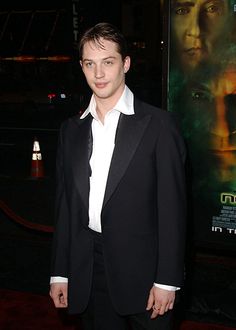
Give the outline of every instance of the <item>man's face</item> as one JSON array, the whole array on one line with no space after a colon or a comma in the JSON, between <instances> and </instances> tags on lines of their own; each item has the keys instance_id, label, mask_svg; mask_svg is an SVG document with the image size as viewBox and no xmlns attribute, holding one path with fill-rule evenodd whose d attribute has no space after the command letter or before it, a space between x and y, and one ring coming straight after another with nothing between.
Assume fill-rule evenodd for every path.
<instances>
[{"instance_id":1,"label":"man's face","mask_svg":"<svg viewBox=\"0 0 236 330\"><path fill-rule=\"evenodd\" d=\"M189 83L189 88L186 88L185 93L186 98L185 101L187 105L185 117L188 118L188 126L192 125L191 134L193 134L192 139L195 149L200 143L205 150L211 151L211 155L215 157L216 161L212 167L217 175L217 181L226 182L235 179L236 171L236 85L236 66L231 65L217 76L204 83L194 82L196 83ZM206 158L210 159L210 152Z\"/></svg>"},{"instance_id":2,"label":"man's face","mask_svg":"<svg viewBox=\"0 0 236 330\"><path fill-rule=\"evenodd\" d=\"M190 116L202 123L201 132L204 132L203 126L205 123L205 131L207 130L211 137L209 142L210 149L223 151L228 150L236 150L236 71L236 67L232 65L228 67L221 73L217 76L203 83L200 82L190 83L185 92L187 96L186 102L188 103L189 109L191 105Z\"/></svg>"},{"instance_id":3,"label":"man's face","mask_svg":"<svg viewBox=\"0 0 236 330\"><path fill-rule=\"evenodd\" d=\"M102 48L99 44L92 42L87 42L84 46L82 59L80 63L88 84L92 90L95 96L95 98L100 99L107 100L112 103L116 102L122 94L124 88L125 80L125 73L129 70L130 64L130 58L126 57L123 61L120 54L117 50L117 45L113 42L103 39L99 41L102 43Z\"/></svg>"},{"instance_id":4,"label":"man's face","mask_svg":"<svg viewBox=\"0 0 236 330\"><path fill-rule=\"evenodd\" d=\"M190 69L194 69L198 63L207 59L212 52L215 43L223 33L223 27L226 20L228 7L227 0L172 0L171 19L173 40L178 53L179 59L183 68L187 70Z\"/></svg>"}]
</instances>

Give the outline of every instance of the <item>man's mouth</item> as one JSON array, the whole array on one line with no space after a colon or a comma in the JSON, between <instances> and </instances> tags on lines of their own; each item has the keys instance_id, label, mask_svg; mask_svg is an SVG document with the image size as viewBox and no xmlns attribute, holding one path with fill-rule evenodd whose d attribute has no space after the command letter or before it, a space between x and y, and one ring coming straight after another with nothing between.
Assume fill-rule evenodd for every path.
<instances>
[{"instance_id":1,"label":"man's mouth","mask_svg":"<svg viewBox=\"0 0 236 330\"><path fill-rule=\"evenodd\" d=\"M185 49L184 51L188 56L193 57L199 57L203 55L203 49L199 47L193 47L191 48Z\"/></svg>"},{"instance_id":2,"label":"man's mouth","mask_svg":"<svg viewBox=\"0 0 236 330\"><path fill-rule=\"evenodd\" d=\"M102 88L106 87L107 83L103 82L105 83L100 82L99 83L95 83L96 88L102 89Z\"/></svg>"}]
</instances>

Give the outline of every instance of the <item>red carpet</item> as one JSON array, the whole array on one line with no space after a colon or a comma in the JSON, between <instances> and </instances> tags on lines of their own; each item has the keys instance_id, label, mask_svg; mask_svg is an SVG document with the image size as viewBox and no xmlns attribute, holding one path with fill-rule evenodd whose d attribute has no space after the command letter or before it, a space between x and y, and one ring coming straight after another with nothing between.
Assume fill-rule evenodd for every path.
<instances>
[{"instance_id":1,"label":"red carpet","mask_svg":"<svg viewBox=\"0 0 236 330\"><path fill-rule=\"evenodd\" d=\"M1 289L0 292L0 330L32 330L30 329L38 330L74 330L75 328L71 323L73 322L68 319L68 321L65 314L63 311L55 309L49 297L40 295L33 294L25 292L20 292Z\"/></svg>"},{"instance_id":2,"label":"red carpet","mask_svg":"<svg viewBox=\"0 0 236 330\"><path fill-rule=\"evenodd\" d=\"M49 296L38 295L25 292L12 291L4 289L0 289L0 329L3 330L74 330L81 330L75 324L73 317L67 316L64 310L59 310L55 309ZM189 321L183 321L178 330L231 330L236 329L213 324L208 324Z\"/></svg>"}]
</instances>

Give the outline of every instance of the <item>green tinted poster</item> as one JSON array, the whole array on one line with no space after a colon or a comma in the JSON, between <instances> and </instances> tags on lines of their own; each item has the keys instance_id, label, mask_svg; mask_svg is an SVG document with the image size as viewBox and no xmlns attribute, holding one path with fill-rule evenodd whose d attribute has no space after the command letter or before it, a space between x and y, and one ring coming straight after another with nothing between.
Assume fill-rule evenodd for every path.
<instances>
[{"instance_id":1,"label":"green tinted poster","mask_svg":"<svg viewBox=\"0 0 236 330\"><path fill-rule=\"evenodd\" d=\"M236 2L229 0L169 0L169 56L168 87L168 110L176 113L180 120L181 127L189 152L189 165L191 192L191 216L194 226L194 236L196 243L201 245L215 243L236 248Z\"/></svg>"}]
</instances>

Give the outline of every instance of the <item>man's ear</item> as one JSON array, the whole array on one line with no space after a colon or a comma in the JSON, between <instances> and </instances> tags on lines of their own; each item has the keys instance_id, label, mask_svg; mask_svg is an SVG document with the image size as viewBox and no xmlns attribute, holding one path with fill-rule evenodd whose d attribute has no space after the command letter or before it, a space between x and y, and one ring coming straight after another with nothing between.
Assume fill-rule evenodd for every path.
<instances>
[{"instance_id":1,"label":"man's ear","mask_svg":"<svg viewBox=\"0 0 236 330\"><path fill-rule=\"evenodd\" d=\"M129 56L126 56L124 60L124 73L127 73L130 67L131 61L131 60Z\"/></svg>"},{"instance_id":2,"label":"man's ear","mask_svg":"<svg viewBox=\"0 0 236 330\"><path fill-rule=\"evenodd\" d=\"M82 69L83 62L82 64L82 60L79 61L81 67Z\"/></svg>"}]
</instances>

